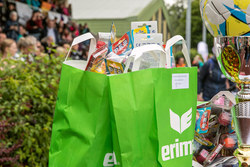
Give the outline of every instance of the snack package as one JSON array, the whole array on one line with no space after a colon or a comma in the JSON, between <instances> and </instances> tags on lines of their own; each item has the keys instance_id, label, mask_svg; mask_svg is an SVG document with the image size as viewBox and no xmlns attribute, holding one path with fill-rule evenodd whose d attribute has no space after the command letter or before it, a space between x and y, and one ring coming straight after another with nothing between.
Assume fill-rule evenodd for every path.
<instances>
[{"instance_id":1,"label":"snack package","mask_svg":"<svg viewBox=\"0 0 250 167\"><path fill-rule=\"evenodd\" d=\"M123 73L124 68L123 68L122 64L114 61L108 60L106 60L106 62L107 70L108 74L119 74Z\"/></svg>"},{"instance_id":2,"label":"snack package","mask_svg":"<svg viewBox=\"0 0 250 167\"><path fill-rule=\"evenodd\" d=\"M149 31L150 35L152 33L157 33L158 28L157 25L157 21L140 21L138 22L131 22L131 30L143 27L144 26L148 26Z\"/></svg>"},{"instance_id":3,"label":"snack package","mask_svg":"<svg viewBox=\"0 0 250 167\"><path fill-rule=\"evenodd\" d=\"M130 32L128 32L124 35L110 47L110 51L111 51L117 55L121 56L125 55L129 55L133 48L133 46L131 38Z\"/></svg>"},{"instance_id":4,"label":"snack package","mask_svg":"<svg viewBox=\"0 0 250 167\"><path fill-rule=\"evenodd\" d=\"M213 161L217 156L220 152L223 147L223 145L222 144L218 144L212 151L213 152L209 152L211 153L209 154L204 162L205 165L211 164Z\"/></svg>"},{"instance_id":5,"label":"snack package","mask_svg":"<svg viewBox=\"0 0 250 167\"><path fill-rule=\"evenodd\" d=\"M105 45L95 51L91 56L89 60L88 65L86 67L85 71L89 71L98 73L103 74L107 74L106 69L105 58L108 51L107 45Z\"/></svg>"},{"instance_id":6,"label":"snack package","mask_svg":"<svg viewBox=\"0 0 250 167\"><path fill-rule=\"evenodd\" d=\"M206 108L201 108L197 109L197 116L195 117L199 117L198 118L196 122L196 126L195 130L200 134L209 132L208 131L209 123L209 119L211 111L211 107L204 107Z\"/></svg>"},{"instance_id":7,"label":"snack package","mask_svg":"<svg viewBox=\"0 0 250 167\"><path fill-rule=\"evenodd\" d=\"M198 155L200 151L200 150L204 149L209 150L213 149L215 147L213 143L208 140L196 132L195 133L194 142L193 147L194 145L193 151L194 155Z\"/></svg>"}]
</instances>

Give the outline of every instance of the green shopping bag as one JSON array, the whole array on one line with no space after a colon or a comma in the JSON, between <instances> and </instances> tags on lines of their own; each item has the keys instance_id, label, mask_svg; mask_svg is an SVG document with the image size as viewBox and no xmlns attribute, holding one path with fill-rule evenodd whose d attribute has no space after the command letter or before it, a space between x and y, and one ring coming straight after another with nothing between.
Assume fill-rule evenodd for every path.
<instances>
[{"instance_id":1,"label":"green shopping bag","mask_svg":"<svg viewBox=\"0 0 250 167\"><path fill-rule=\"evenodd\" d=\"M109 82L107 76L86 71L83 71L86 61L75 61L71 60L63 63L60 82L53 123L51 143L49 155L49 167L100 167L111 162L113 154L112 143L112 139L109 108ZM90 34L85 34L82 36L78 37L74 40L72 45L79 43L87 39L91 39L91 46L95 46L95 42L93 36ZM91 47L89 51L94 51Z\"/></svg>"},{"instance_id":2,"label":"green shopping bag","mask_svg":"<svg viewBox=\"0 0 250 167\"><path fill-rule=\"evenodd\" d=\"M140 71L135 71L139 69L141 58L143 52L154 52L154 50L164 52L159 48L155 47L145 46L142 50L138 49L134 49L131 54L131 59L134 63L132 71L136 72L119 75L109 77L110 85L110 93L112 116L112 128L114 153L116 154L116 166L131 167L157 167L192 166L192 143L194 135L196 111L197 83L197 68L179 68L167 69L163 68L153 69L148 69ZM184 38L177 36L167 43L168 47L174 43ZM189 66L191 61L187 58L187 50L184 44L184 53ZM167 56L168 64L169 66L169 59ZM163 65L160 62L160 67Z\"/></svg>"}]
</instances>

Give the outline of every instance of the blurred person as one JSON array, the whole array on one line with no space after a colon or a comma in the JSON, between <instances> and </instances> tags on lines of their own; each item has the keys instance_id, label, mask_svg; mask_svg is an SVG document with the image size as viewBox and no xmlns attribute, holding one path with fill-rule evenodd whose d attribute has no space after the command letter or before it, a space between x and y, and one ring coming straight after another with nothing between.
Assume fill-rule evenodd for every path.
<instances>
[{"instance_id":1,"label":"blurred person","mask_svg":"<svg viewBox=\"0 0 250 167\"><path fill-rule=\"evenodd\" d=\"M34 8L38 9L39 8L41 4L39 0L26 0L26 1L28 5L32 5Z\"/></svg>"},{"instance_id":2,"label":"blurred person","mask_svg":"<svg viewBox=\"0 0 250 167\"><path fill-rule=\"evenodd\" d=\"M54 42L56 43L54 44L59 44L60 40L60 37L58 31L57 32L55 21L53 20L48 19L47 21L47 25L45 29L42 31L42 35L41 38L48 37L48 36L52 37Z\"/></svg>"},{"instance_id":3,"label":"blurred person","mask_svg":"<svg viewBox=\"0 0 250 167\"><path fill-rule=\"evenodd\" d=\"M17 52L18 51L17 48L16 42L12 39L4 39L6 40L2 41L1 46L1 52L2 56L1 59L12 58L18 57Z\"/></svg>"},{"instance_id":4,"label":"blurred person","mask_svg":"<svg viewBox=\"0 0 250 167\"><path fill-rule=\"evenodd\" d=\"M198 100L201 101L208 101L215 95L219 92L222 91L226 90L229 88L228 81L221 71L221 70L217 61L215 55L205 63L204 64L200 70L199 76L198 79Z\"/></svg>"},{"instance_id":5,"label":"blurred person","mask_svg":"<svg viewBox=\"0 0 250 167\"><path fill-rule=\"evenodd\" d=\"M12 11L16 11L16 9L15 4L11 2L12 3L7 2L7 8L5 14L5 19L8 20L10 19L10 14Z\"/></svg>"},{"instance_id":6,"label":"blurred person","mask_svg":"<svg viewBox=\"0 0 250 167\"><path fill-rule=\"evenodd\" d=\"M5 30L4 30L8 38L10 38L16 41L18 40L19 32L19 24L17 20L18 18L17 12L13 11L10 14L10 18L6 23Z\"/></svg>"},{"instance_id":7,"label":"blurred person","mask_svg":"<svg viewBox=\"0 0 250 167\"><path fill-rule=\"evenodd\" d=\"M192 65L193 66L197 66L198 68L198 69L202 67L204 63L203 62L200 56L198 55L196 55L193 60Z\"/></svg>"},{"instance_id":8,"label":"blurred person","mask_svg":"<svg viewBox=\"0 0 250 167\"><path fill-rule=\"evenodd\" d=\"M79 29L79 32L82 33L84 28L82 24L80 24L78 25Z\"/></svg>"},{"instance_id":9,"label":"blurred person","mask_svg":"<svg viewBox=\"0 0 250 167\"><path fill-rule=\"evenodd\" d=\"M75 22L73 22L71 28L70 28L72 32L74 37L79 36L79 28L77 23Z\"/></svg>"},{"instance_id":10,"label":"blurred person","mask_svg":"<svg viewBox=\"0 0 250 167\"><path fill-rule=\"evenodd\" d=\"M183 57L178 57L176 63L176 67L186 67L185 60Z\"/></svg>"},{"instance_id":11,"label":"blurred person","mask_svg":"<svg viewBox=\"0 0 250 167\"><path fill-rule=\"evenodd\" d=\"M37 45L37 41L35 37L33 36L26 36L28 37L20 38L19 40L17 44L18 44L18 47L20 54L28 56L24 59L27 60L29 62L33 62L34 60L35 55L36 57Z\"/></svg>"},{"instance_id":12,"label":"blurred person","mask_svg":"<svg viewBox=\"0 0 250 167\"><path fill-rule=\"evenodd\" d=\"M68 8L69 16L72 16L72 7L71 2L69 5L68 3Z\"/></svg>"},{"instance_id":13,"label":"blurred person","mask_svg":"<svg viewBox=\"0 0 250 167\"><path fill-rule=\"evenodd\" d=\"M58 13L61 13L67 16L69 16L69 12L65 2L60 4L58 9L57 10Z\"/></svg>"},{"instance_id":14,"label":"blurred person","mask_svg":"<svg viewBox=\"0 0 250 167\"><path fill-rule=\"evenodd\" d=\"M4 5L3 0L0 0L0 26L3 22L3 9Z\"/></svg>"},{"instance_id":15,"label":"blurred person","mask_svg":"<svg viewBox=\"0 0 250 167\"><path fill-rule=\"evenodd\" d=\"M23 25L19 25L19 33L17 41L18 40L20 39L20 38L28 36L28 33Z\"/></svg>"},{"instance_id":16,"label":"blurred person","mask_svg":"<svg viewBox=\"0 0 250 167\"><path fill-rule=\"evenodd\" d=\"M83 34L90 32L90 28L89 30L88 26L86 22L83 27L82 35ZM89 46L90 44L90 40L87 40L82 43L83 44L83 48L85 48Z\"/></svg>"},{"instance_id":17,"label":"blurred person","mask_svg":"<svg viewBox=\"0 0 250 167\"><path fill-rule=\"evenodd\" d=\"M83 27L82 35L83 34L90 32L90 28L89 30L88 26L86 22Z\"/></svg>"},{"instance_id":18,"label":"blurred person","mask_svg":"<svg viewBox=\"0 0 250 167\"><path fill-rule=\"evenodd\" d=\"M57 27L58 32L60 37L62 37L63 32L65 27L64 21L61 19L59 22L58 26Z\"/></svg>"},{"instance_id":19,"label":"blurred person","mask_svg":"<svg viewBox=\"0 0 250 167\"><path fill-rule=\"evenodd\" d=\"M43 45L42 45L40 41L37 41L36 48L36 50L35 55L38 56L43 56L41 57L46 56L45 49Z\"/></svg>"},{"instance_id":20,"label":"blurred person","mask_svg":"<svg viewBox=\"0 0 250 167\"><path fill-rule=\"evenodd\" d=\"M69 51L70 47L70 44L69 43L65 43L61 46L68 51Z\"/></svg>"},{"instance_id":21,"label":"blurred person","mask_svg":"<svg viewBox=\"0 0 250 167\"><path fill-rule=\"evenodd\" d=\"M65 57L67 53L67 50L63 47L60 46L56 48L56 54L55 55L59 57L60 56L61 57Z\"/></svg>"},{"instance_id":22,"label":"blurred person","mask_svg":"<svg viewBox=\"0 0 250 167\"><path fill-rule=\"evenodd\" d=\"M209 54L208 56L208 60L212 58L213 58L214 55L213 54Z\"/></svg>"},{"instance_id":23,"label":"blurred person","mask_svg":"<svg viewBox=\"0 0 250 167\"><path fill-rule=\"evenodd\" d=\"M7 37L5 33L0 33L0 46L1 44Z\"/></svg>"},{"instance_id":24,"label":"blurred person","mask_svg":"<svg viewBox=\"0 0 250 167\"><path fill-rule=\"evenodd\" d=\"M82 53L77 49L79 49L79 45L77 43L76 45L72 46L72 51L71 49L70 57L74 60L83 60L83 56Z\"/></svg>"},{"instance_id":25,"label":"blurred person","mask_svg":"<svg viewBox=\"0 0 250 167\"><path fill-rule=\"evenodd\" d=\"M56 47L53 37L50 36L46 36L48 37L44 37L41 41L41 45L42 44L45 50L45 53L51 54L52 52L53 54L52 49L53 49L57 48Z\"/></svg>"},{"instance_id":26,"label":"blurred person","mask_svg":"<svg viewBox=\"0 0 250 167\"><path fill-rule=\"evenodd\" d=\"M58 8L58 1L48 0L48 1L51 5L51 11L56 12L57 12Z\"/></svg>"},{"instance_id":27,"label":"blurred person","mask_svg":"<svg viewBox=\"0 0 250 167\"><path fill-rule=\"evenodd\" d=\"M83 60L87 61L88 57L88 52L89 48L84 48L86 49L82 49L82 54Z\"/></svg>"},{"instance_id":28,"label":"blurred person","mask_svg":"<svg viewBox=\"0 0 250 167\"><path fill-rule=\"evenodd\" d=\"M27 23L27 29L30 35L34 36L35 38L39 40L41 36L41 32L43 28L42 21L42 16L40 12L38 11L34 11L31 18Z\"/></svg>"},{"instance_id":29,"label":"blurred person","mask_svg":"<svg viewBox=\"0 0 250 167\"><path fill-rule=\"evenodd\" d=\"M73 40L72 34L68 28L66 27L63 32L62 39L63 41L67 43L71 43Z\"/></svg>"}]
</instances>

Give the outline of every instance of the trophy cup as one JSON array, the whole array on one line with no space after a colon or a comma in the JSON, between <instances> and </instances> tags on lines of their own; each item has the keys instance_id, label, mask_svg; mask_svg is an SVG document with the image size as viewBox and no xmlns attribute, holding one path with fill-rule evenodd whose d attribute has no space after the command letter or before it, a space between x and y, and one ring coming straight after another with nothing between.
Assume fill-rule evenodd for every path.
<instances>
[{"instance_id":1,"label":"trophy cup","mask_svg":"<svg viewBox=\"0 0 250 167\"><path fill-rule=\"evenodd\" d=\"M235 151L234 155L238 158L239 161L242 166L246 166L250 165L250 61L250 37L241 36L237 37L215 37L214 42L214 46L216 50L216 55L221 69L224 75L229 79L234 82L241 85L241 91L237 92L236 100L237 104L232 108L232 115L235 128L238 138L238 142L239 148Z\"/></svg>"},{"instance_id":2,"label":"trophy cup","mask_svg":"<svg viewBox=\"0 0 250 167\"><path fill-rule=\"evenodd\" d=\"M232 115L236 132L238 137L238 144L239 148L233 153L238 159L241 166L250 166L250 14L250 1L220 0L200 0L200 10L203 21L209 31L214 37L214 45L217 59L220 66L222 72L227 78L241 86L241 91L237 92L236 100L237 104L232 108Z\"/></svg>"}]
</instances>

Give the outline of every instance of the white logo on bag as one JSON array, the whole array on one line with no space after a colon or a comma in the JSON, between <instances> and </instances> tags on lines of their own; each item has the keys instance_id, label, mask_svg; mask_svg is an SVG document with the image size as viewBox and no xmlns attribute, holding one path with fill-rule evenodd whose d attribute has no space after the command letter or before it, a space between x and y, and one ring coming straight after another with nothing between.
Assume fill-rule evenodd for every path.
<instances>
[{"instance_id":1,"label":"white logo on bag","mask_svg":"<svg viewBox=\"0 0 250 167\"><path fill-rule=\"evenodd\" d=\"M161 149L162 160L165 161L185 156L192 155L193 151L193 147L192 149L193 144L193 140L187 141L179 141L179 139L175 139L175 143L163 146ZM186 112L181 116L181 117L175 113L170 109L170 122L171 128L181 134L191 126L192 110L192 108L191 108Z\"/></svg>"},{"instance_id":2,"label":"white logo on bag","mask_svg":"<svg viewBox=\"0 0 250 167\"><path fill-rule=\"evenodd\" d=\"M111 166L118 165L114 151L113 153L107 153L104 158L103 165L105 167Z\"/></svg>"},{"instance_id":3,"label":"white logo on bag","mask_svg":"<svg viewBox=\"0 0 250 167\"><path fill-rule=\"evenodd\" d=\"M191 124L192 112L192 108L191 108L181 116L181 120L178 114L177 116L176 112L175 114L170 108L170 124L172 129L180 133L180 134L184 132L187 128L189 128Z\"/></svg>"}]
</instances>

